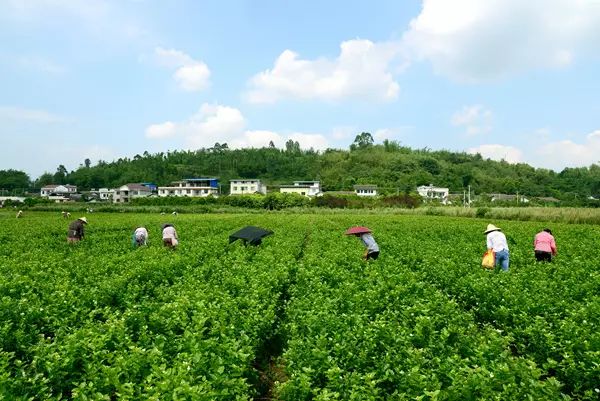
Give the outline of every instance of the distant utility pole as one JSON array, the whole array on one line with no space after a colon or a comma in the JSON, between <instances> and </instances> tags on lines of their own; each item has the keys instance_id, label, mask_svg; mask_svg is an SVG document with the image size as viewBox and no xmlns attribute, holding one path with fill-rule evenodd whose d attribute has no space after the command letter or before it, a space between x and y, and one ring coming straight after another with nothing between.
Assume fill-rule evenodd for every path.
<instances>
[{"instance_id":1,"label":"distant utility pole","mask_svg":"<svg viewBox=\"0 0 600 401\"><path fill-rule=\"evenodd\" d=\"M470 209L471 206L471 187L469 184L468 189L468 203Z\"/></svg>"}]
</instances>

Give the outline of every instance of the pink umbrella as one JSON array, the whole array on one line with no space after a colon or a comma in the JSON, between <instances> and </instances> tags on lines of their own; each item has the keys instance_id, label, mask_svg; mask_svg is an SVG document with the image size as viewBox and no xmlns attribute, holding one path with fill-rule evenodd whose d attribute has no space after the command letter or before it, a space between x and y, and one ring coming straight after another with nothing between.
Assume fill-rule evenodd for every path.
<instances>
[{"instance_id":1,"label":"pink umbrella","mask_svg":"<svg viewBox=\"0 0 600 401\"><path fill-rule=\"evenodd\" d=\"M352 227L348 229L345 233L345 235L351 235L358 234L369 233L373 232L368 228L363 226L355 226L357 227Z\"/></svg>"}]
</instances>

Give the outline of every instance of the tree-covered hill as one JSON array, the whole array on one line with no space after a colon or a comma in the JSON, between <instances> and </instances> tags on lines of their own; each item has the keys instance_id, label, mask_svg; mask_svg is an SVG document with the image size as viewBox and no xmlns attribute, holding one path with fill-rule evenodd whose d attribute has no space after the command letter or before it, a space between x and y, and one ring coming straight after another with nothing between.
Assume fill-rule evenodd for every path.
<instances>
[{"instance_id":1,"label":"tree-covered hill","mask_svg":"<svg viewBox=\"0 0 600 401\"><path fill-rule=\"evenodd\" d=\"M331 149L321 152L301 149L297 142L288 141L284 150L272 147L253 149L229 149L226 144L215 144L213 148L152 154L145 152L130 159L124 158L111 162L100 161L94 166L87 160L76 170L69 172L61 165L54 174L46 173L35 181L35 187L50 183L68 183L76 185L83 190L92 188L115 187L130 182L153 182L161 186L186 177L217 176L224 185L233 178L258 178L270 185L289 183L294 180L306 180L319 179L325 191L350 190L354 184L377 184L383 192L393 193L414 191L418 185L431 184L450 188L450 192L461 192L470 185L475 193L517 193L532 196L551 196L563 199L570 199L600 194L600 166L595 164L589 167L567 168L560 172L544 169L537 169L523 163L515 164L484 159L478 154L469 154L443 150L411 149L393 141L385 141L381 144L373 144L370 134L364 133L358 136L349 150Z\"/></svg>"}]
</instances>

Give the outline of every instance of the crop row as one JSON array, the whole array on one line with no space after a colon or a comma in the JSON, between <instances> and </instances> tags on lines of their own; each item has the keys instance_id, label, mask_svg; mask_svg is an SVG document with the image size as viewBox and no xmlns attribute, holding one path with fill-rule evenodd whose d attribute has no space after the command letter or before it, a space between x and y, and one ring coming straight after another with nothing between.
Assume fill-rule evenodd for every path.
<instances>
[{"instance_id":1,"label":"crop row","mask_svg":"<svg viewBox=\"0 0 600 401\"><path fill-rule=\"evenodd\" d=\"M535 264L531 248L532 235L540 228L538 223L497 222L509 236L511 267L508 275L481 270L480 257L484 249L484 221L434 217L281 214L249 215L169 216L180 234L180 247L173 252L160 246L159 229L165 218L157 215L91 214L86 239L73 247L65 244L66 221L54 214L32 213L20 220L0 215L0 399L155 399L228 399L245 400L269 395L284 400L413 400L597 399L600 373L600 272L600 256L590 252L599 233L595 226L553 225L560 252L554 264ZM275 231L259 248L227 245L227 234L246 224L260 225ZM377 261L361 261L362 245L356 238L341 235L346 227L358 224L371 226L383 252ZM150 230L150 246L133 250L130 234L139 223ZM266 390L261 366L279 382Z\"/></svg>"},{"instance_id":2,"label":"crop row","mask_svg":"<svg viewBox=\"0 0 600 401\"><path fill-rule=\"evenodd\" d=\"M356 238L340 238L338 221L323 221L311 231L311 240L297 274L296 285L292 287L283 330L288 340L282 360L289 378L278 387L280 398L288 400L369 400L392 399L401 400L536 399L555 400L562 399L559 382L552 378L543 378L544 370L527 356L514 356L510 349L510 340L490 325L478 325L472 313L466 311L436 287L426 282L400 262L391 251L375 262L364 263L358 259ZM382 236L382 249L387 249L387 240Z\"/></svg>"},{"instance_id":3,"label":"crop row","mask_svg":"<svg viewBox=\"0 0 600 401\"><path fill-rule=\"evenodd\" d=\"M129 247L129 227L122 228L122 217L90 231L87 239L73 248L63 242L61 222L49 225L50 235L37 235L38 225L15 227L20 241L9 240L1 255L0 274L5 278L0 285L0 346L0 395L7 399L188 399L250 399L255 393L256 373L253 362L273 327L283 285L287 282L288 266L294 260L303 237L301 232L282 238L276 237L260 249L245 249L238 245L226 246L227 235L240 222L232 221L197 227L189 221L181 222L182 247L174 252L155 246L134 250Z\"/></svg>"},{"instance_id":4,"label":"crop row","mask_svg":"<svg viewBox=\"0 0 600 401\"><path fill-rule=\"evenodd\" d=\"M563 392L577 399L596 400L600 395L600 301L600 256L590 251L595 245L600 232L593 226L574 226L558 225L553 231L558 239L559 255L552 264L535 263L531 245L533 224L504 222L503 226L508 236L511 250L511 274L496 274L477 268L483 247L483 235L459 220L430 219L426 226L423 221L407 220L405 225L389 229L386 235L398 239L389 243L389 252L398 255L398 262L410 267L421 280L432 284L455 300L465 309L471 312L478 323L493 326L509 339L512 352L532 359L545 370L545 377L555 377L561 382Z\"/></svg>"}]
</instances>

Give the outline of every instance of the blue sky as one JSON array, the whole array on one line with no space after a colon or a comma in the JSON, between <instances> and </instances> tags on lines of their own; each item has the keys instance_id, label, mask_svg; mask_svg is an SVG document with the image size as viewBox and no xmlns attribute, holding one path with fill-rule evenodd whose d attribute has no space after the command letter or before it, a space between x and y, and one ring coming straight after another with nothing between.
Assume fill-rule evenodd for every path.
<instances>
[{"instance_id":1,"label":"blue sky","mask_svg":"<svg viewBox=\"0 0 600 401\"><path fill-rule=\"evenodd\" d=\"M224 1L76 0L0 0L0 169L19 168L35 178L45 171L54 172L59 164L75 170L87 157L94 162L149 152L206 147L225 142L231 147L264 146L271 140L279 147L292 138L306 148L347 148L358 132L370 131L378 142L390 138L410 147L479 152L486 157L559 170L569 166L584 166L600 162L600 0L481 0L325 1L228 0Z\"/></svg>"}]
</instances>

